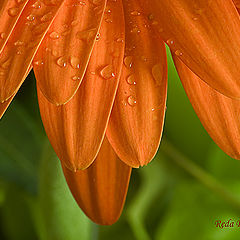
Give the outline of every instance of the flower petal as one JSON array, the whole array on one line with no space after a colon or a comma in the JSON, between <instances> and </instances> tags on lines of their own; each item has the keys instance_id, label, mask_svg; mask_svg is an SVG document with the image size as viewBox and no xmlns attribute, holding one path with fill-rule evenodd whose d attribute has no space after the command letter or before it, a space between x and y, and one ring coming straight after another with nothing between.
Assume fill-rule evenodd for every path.
<instances>
[{"instance_id":1,"label":"flower petal","mask_svg":"<svg viewBox=\"0 0 240 240\"><path fill-rule=\"evenodd\" d=\"M0 103L0 119L1 119L8 107L12 101L15 95L12 96L12 97L3 103Z\"/></svg>"},{"instance_id":2,"label":"flower petal","mask_svg":"<svg viewBox=\"0 0 240 240\"><path fill-rule=\"evenodd\" d=\"M17 24L12 32L10 37L0 55L0 102L8 100L16 91L20 86L27 76L28 70L32 62L34 55L50 24L63 1L64 0L45 0L43 1L38 1L34 3L29 0L27 4L18 20Z\"/></svg>"},{"instance_id":3,"label":"flower petal","mask_svg":"<svg viewBox=\"0 0 240 240\"><path fill-rule=\"evenodd\" d=\"M90 219L99 224L106 225L110 225L117 221L122 211L126 196L131 173L131 168L125 164L119 159L106 138L105 137L100 151L94 163L86 170L80 170L75 173L63 166L64 174L70 189L75 199L81 208Z\"/></svg>"},{"instance_id":4,"label":"flower petal","mask_svg":"<svg viewBox=\"0 0 240 240\"><path fill-rule=\"evenodd\" d=\"M19 1L13 0L1 0L0 5L0 17L1 21L0 30L0 53L2 52L3 48L5 45L10 36L10 35L14 28L22 12L28 1L29 0L23 0Z\"/></svg>"},{"instance_id":5,"label":"flower petal","mask_svg":"<svg viewBox=\"0 0 240 240\"><path fill-rule=\"evenodd\" d=\"M212 138L220 148L233 158L240 159L240 120L239 116L240 112L240 100L234 100L223 95L218 92L210 87L205 83L197 76L180 60L176 57L174 57L175 63L179 75L186 92L197 114L203 125L208 132Z\"/></svg>"},{"instance_id":6,"label":"flower petal","mask_svg":"<svg viewBox=\"0 0 240 240\"><path fill-rule=\"evenodd\" d=\"M163 0L140 0L144 10L152 24L156 26L162 37L167 43L173 52L196 74L213 88L227 96L238 99L240 99L240 77L239 73L240 63L240 19L232 0L173 0L169 1Z\"/></svg>"},{"instance_id":7,"label":"flower petal","mask_svg":"<svg viewBox=\"0 0 240 240\"><path fill-rule=\"evenodd\" d=\"M167 83L167 68L165 47L163 42L154 33L150 27L146 25L146 21L140 13L139 5L137 0L133 1L123 1L124 5L126 28L126 46L124 62L118 90L107 130L107 137L115 151L124 162L133 167L143 166L152 160L158 148L162 132L165 112Z\"/></svg>"},{"instance_id":8,"label":"flower petal","mask_svg":"<svg viewBox=\"0 0 240 240\"><path fill-rule=\"evenodd\" d=\"M80 87L71 101L64 105L58 106L50 103L44 96L38 87L39 102L42 119L48 136L54 149L61 161L69 168L74 170L87 168L96 157L104 137L108 121L119 80L122 66L122 61L124 53L124 22L123 9L121 0L109 1L106 9L111 9L111 16L107 12L105 16L109 21L103 21L100 31L101 37L96 43L94 48L86 74Z\"/></svg>"},{"instance_id":9,"label":"flower petal","mask_svg":"<svg viewBox=\"0 0 240 240\"><path fill-rule=\"evenodd\" d=\"M39 58L45 64L41 65L35 65L34 69L38 82L39 87L47 99L51 102L58 105L68 102L76 92L81 82L87 67L87 64L89 60L102 19L105 7L106 0L88 1L87 2L83 1L77 3L73 3L73 0L66 0L50 28L48 34L44 39L36 56L36 62ZM76 78L74 81L71 79Z\"/></svg>"}]
</instances>

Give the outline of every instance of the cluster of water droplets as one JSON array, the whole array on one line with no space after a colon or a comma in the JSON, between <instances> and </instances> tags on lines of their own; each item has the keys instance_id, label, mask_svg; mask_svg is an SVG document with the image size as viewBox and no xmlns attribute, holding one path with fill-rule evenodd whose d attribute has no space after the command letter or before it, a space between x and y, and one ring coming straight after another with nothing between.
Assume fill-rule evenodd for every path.
<instances>
[{"instance_id":1,"label":"cluster of water droplets","mask_svg":"<svg viewBox=\"0 0 240 240\"><path fill-rule=\"evenodd\" d=\"M68 66L76 70L81 68L81 56L78 56L78 51L82 48L90 48L94 40L99 41L101 36L97 31L97 24L93 21L98 21L101 16L102 12L101 12L103 1L99 0L83 1L76 0L74 1L66 1L65 6L73 8L83 8L88 7L89 15L92 14L92 23L88 28L83 30L79 30L79 24L81 20L81 14L76 14L78 18L75 18L67 22L63 23L61 27L57 30L50 31L47 36L50 41L54 41L54 44L49 44L53 47L50 48L48 47L44 50L51 56L58 67L63 68L68 68ZM75 44L78 40L82 45L79 50L74 44L72 47L76 50L76 56L70 55L66 55L66 51L64 51L61 47L68 36L72 37L72 33L75 40ZM100 76L105 79L110 79L116 76L111 65L105 65L99 72ZM42 60L38 60L33 63L38 66L42 66L44 64ZM70 78L74 81L80 80L81 76L74 75ZM111 15L111 11L109 8L108 10L106 15ZM95 70L90 73L95 75ZM69 50L70 54L73 52ZM107 22L111 23L111 21L107 21ZM71 45L67 47L71 48L71 46ZM79 52L81 55L81 50ZM62 44L60 43L62 40Z\"/></svg>"}]
</instances>

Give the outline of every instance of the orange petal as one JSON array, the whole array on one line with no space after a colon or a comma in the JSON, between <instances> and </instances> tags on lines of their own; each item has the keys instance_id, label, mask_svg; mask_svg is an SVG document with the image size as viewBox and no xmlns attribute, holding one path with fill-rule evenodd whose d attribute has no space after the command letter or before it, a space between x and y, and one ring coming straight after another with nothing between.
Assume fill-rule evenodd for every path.
<instances>
[{"instance_id":1,"label":"orange petal","mask_svg":"<svg viewBox=\"0 0 240 240\"><path fill-rule=\"evenodd\" d=\"M12 96L12 97L3 103L0 103L0 119L1 119L8 107L13 99L15 95Z\"/></svg>"},{"instance_id":2,"label":"orange petal","mask_svg":"<svg viewBox=\"0 0 240 240\"><path fill-rule=\"evenodd\" d=\"M240 120L239 116L240 110L240 101L229 98L219 93L215 90L210 87L205 83L197 76L183 63L176 57L174 57L175 63L179 75L186 92L197 114L203 125L208 132L212 138L218 145L219 147L229 155L234 158L240 159Z\"/></svg>"},{"instance_id":3,"label":"orange petal","mask_svg":"<svg viewBox=\"0 0 240 240\"><path fill-rule=\"evenodd\" d=\"M33 59L35 53L50 24L59 8L63 0L46 0L44 1L38 1L33 4L33 1L29 1L23 11L13 31L0 56L0 102L8 100L16 91L20 86L26 77L29 68Z\"/></svg>"},{"instance_id":4,"label":"orange petal","mask_svg":"<svg viewBox=\"0 0 240 240\"><path fill-rule=\"evenodd\" d=\"M233 0L233 1L238 12L240 15L240 0Z\"/></svg>"},{"instance_id":5,"label":"orange petal","mask_svg":"<svg viewBox=\"0 0 240 240\"><path fill-rule=\"evenodd\" d=\"M126 28L126 45L124 63L117 94L107 131L107 137L118 156L126 163L133 167L137 167L142 166L150 162L154 156L158 148L161 136L163 126L166 100L167 80L167 68L165 47L163 42L154 33L142 15L137 0L133 1L123 1L124 5Z\"/></svg>"},{"instance_id":6,"label":"orange petal","mask_svg":"<svg viewBox=\"0 0 240 240\"><path fill-rule=\"evenodd\" d=\"M232 0L173 0L169 1L163 0L140 0L144 10L148 16L149 20L158 30L171 49L191 70L212 87L225 95L233 98L240 99L240 77L239 73L240 65L240 19Z\"/></svg>"},{"instance_id":7,"label":"orange petal","mask_svg":"<svg viewBox=\"0 0 240 240\"><path fill-rule=\"evenodd\" d=\"M74 3L73 0L66 0L50 28L48 34L45 38L35 58L37 63L40 59L43 63L43 65L38 64L33 67L38 81L38 85L42 92L49 101L57 105L63 104L69 101L76 92L81 82L87 67L87 66L100 25L105 8L106 0L88 1L78 1L78 3Z\"/></svg>"},{"instance_id":8,"label":"orange petal","mask_svg":"<svg viewBox=\"0 0 240 240\"><path fill-rule=\"evenodd\" d=\"M110 0L106 8L111 10L111 14L106 13L104 17L108 21L103 21L100 32L100 38L95 45L86 74L80 87L71 101L64 105L58 107L47 100L42 93L40 89L38 89L39 102L42 119L48 136L54 149L61 161L69 168L74 170L87 168L96 157L103 139L119 80L124 52L124 20L122 4L120 0L114 2ZM71 79L68 81L73 81L76 79ZM39 78L38 83L42 80Z\"/></svg>"},{"instance_id":9,"label":"orange petal","mask_svg":"<svg viewBox=\"0 0 240 240\"><path fill-rule=\"evenodd\" d=\"M2 118L7 109L14 98L17 92L18 92L18 88L17 91L12 95L14 96L12 96L6 101L2 103L0 103L0 119ZM32 66L30 66L28 70L27 75L29 74L32 68Z\"/></svg>"},{"instance_id":10,"label":"orange petal","mask_svg":"<svg viewBox=\"0 0 240 240\"><path fill-rule=\"evenodd\" d=\"M63 166L64 174L70 189L75 199L80 207L91 220L99 224L106 225L111 225L117 221L122 211L126 196L131 173L131 168L122 162L117 156L106 138L105 138L100 151L94 163L86 170L80 170L75 173Z\"/></svg>"},{"instance_id":11,"label":"orange petal","mask_svg":"<svg viewBox=\"0 0 240 240\"><path fill-rule=\"evenodd\" d=\"M4 47L20 16L24 8L28 1L29 0L18 0L20 1L12 0L1 0L0 5L0 17L1 21L0 30L0 53L2 52L3 48Z\"/></svg>"}]
</instances>

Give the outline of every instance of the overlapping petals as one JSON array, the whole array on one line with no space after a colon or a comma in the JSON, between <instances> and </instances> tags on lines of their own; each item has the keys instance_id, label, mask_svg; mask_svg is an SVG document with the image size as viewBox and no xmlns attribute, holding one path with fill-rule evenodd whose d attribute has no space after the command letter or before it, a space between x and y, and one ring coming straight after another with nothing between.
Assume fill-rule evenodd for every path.
<instances>
[{"instance_id":1,"label":"overlapping petals","mask_svg":"<svg viewBox=\"0 0 240 240\"><path fill-rule=\"evenodd\" d=\"M213 139L226 153L235 158L240 158L239 118L240 80L238 71L240 67L240 20L239 16L240 0L91 0L87 1L69 0L42 0L28 1L2 0L0 4L0 117L2 116L29 72L33 66L37 81L39 105L44 126L51 143L61 162L66 179L74 197L85 213L94 221L101 224L112 224L119 218L125 199L132 167L147 165L153 158L158 148L162 133L166 105L167 81L166 49L163 40L167 43L173 53L176 66L184 87L194 108L203 124Z\"/></svg>"},{"instance_id":2,"label":"overlapping petals","mask_svg":"<svg viewBox=\"0 0 240 240\"><path fill-rule=\"evenodd\" d=\"M223 95L210 87L190 70L189 68L176 57L175 56L174 60L177 70L185 90L193 107L206 130L220 148L233 158L240 159L240 117L239 119L240 111L240 101L229 98Z\"/></svg>"},{"instance_id":3,"label":"overlapping petals","mask_svg":"<svg viewBox=\"0 0 240 240\"><path fill-rule=\"evenodd\" d=\"M78 204L90 219L99 224L108 225L112 224L117 221L121 213L126 196L131 172L131 168L125 164L119 159L106 138L105 137L99 153L93 164L87 169L75 173L63 166L63 170L70 189Z\"/></svg>"},{"instance_id":4,"label":"overlapping petals","mask_svg":"<svg viewBox=\"0 0 240 240\"><path fill-rule=\"evenodd\" d=\"M111 111L117 88L122 67L122 62L124 51L124 26L123 9L121 1L109 2L106 9L111 9L111 15L105 13L103 22L100 31L100 38L95 45L86 74L78 91L70 102L61 106L57 106L49 102L44 96L39 86L41 81L43 80L42 75L37 72L36 76L38 84L38 93L40 110L43 122L49 139L61 161L70 169L74 170L87 168L94 160L99 150L104 137L109 117ZM75 81L72 77L65 79L66 82ZM53 42L49 42L48 48L52 49ZM82 48L74 51L82 52Z\"/></svg>"},{"instance_id":5,"label":"overlapping petals","mask_svg":"<svg viewBox=\"0 0 240 240\"><path fill-rule=\"evenodd\" d=\"M14 28L10 33L11 33L8 40L5 44L0 54L0 86L1 84L0 93L0 102L7 101L18 89L27 76L30 67L35 54L38 48L57 12L61 6L64 0L46 0L42 1L36 1L34 4L32 1L28 1L20 16L19 16Z\"/></svg>"},{"instance_id":6,"label":"overlapping petals","mask_svg":"<svg viewBox=\"0 0 240 240\"><path fill-rule=\"evenodd\" d=\"M240 18L232 0L173 0L169 1L161 0L140 0L143 9L153 25L171 49L192 71L213 88L227 96L240 100L240 78L238 69L240 68Z\"/></svg>"},{"instance_id":7,"label":"overlapping petals","mask_svg":"<svg viewBox=\"0 0 240 240\"><path fill-rule=\"evenodd\" d=\"M34 71L38 82L38 86L46 98L51 102L57 105L63 104L69 101L76 92L82 80L99 30L107 0L103 0L83 2L78 2L71 0L65 0L48 32L48 36L44 38L40 48L35 58ZM104 52L105 48L98 49L99 55ZM118 31L118 26L114 22L114 26ZM118 24L122 25L122 20L120 19ZM118 16L113 12L113 16ZM109 32L112 30L110 26ZM112 38L108 40L114 41ZM95 55L94 59L98 57Z\"/></svg>"},{"instance_id":8,"label":"overlapping petals","mask_svg":"<svg viewBox=\"0 0 240 240\"><path fill-rule=\"evenodd\" d=\"M147 21L141 13L142 13L138 0L124 1L124 10L126 26L126 45L124 63L119 86L107 132L108 139L121 160L133 167L137 167L145 165L151 161L157 151L162 133L165 111L167 83L167 73L166 52L164 44L160 38L156 35Z\"/></svg>"}]
</instances>

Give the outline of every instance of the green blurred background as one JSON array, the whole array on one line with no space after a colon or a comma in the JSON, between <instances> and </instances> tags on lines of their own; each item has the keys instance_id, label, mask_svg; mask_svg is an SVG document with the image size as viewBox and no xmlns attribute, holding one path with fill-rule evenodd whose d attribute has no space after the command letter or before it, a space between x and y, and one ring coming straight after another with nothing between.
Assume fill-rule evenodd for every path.
<instances>
[{"instance_id":1,"label":"green blurred background","mask_svg":"<svg viewBox=\"0 0 240 240\"><path fill-rule=\"evenodd\" d=\"M148 240L152 239L161 240L174 240L178 239L191 240L233 240L240 239L240 229L236 225L232 228L217 228L215 224L217 220L226 221L230 219L236 223L240 218L240 162L232 159L222 152L211 139L206 132L195 114L179 80L168 51L169 73L169 84L166 117L162 143L155 160L146 167L133 171L129 190L123 214L118 222L112 226L98 226L87 219L76 204L67 187L57 159L49 144L42 126L38 109L34 76L32 71L1 121L0 128L0 240L60 240L125 239Z\"/></svg>"}]
</instances>

